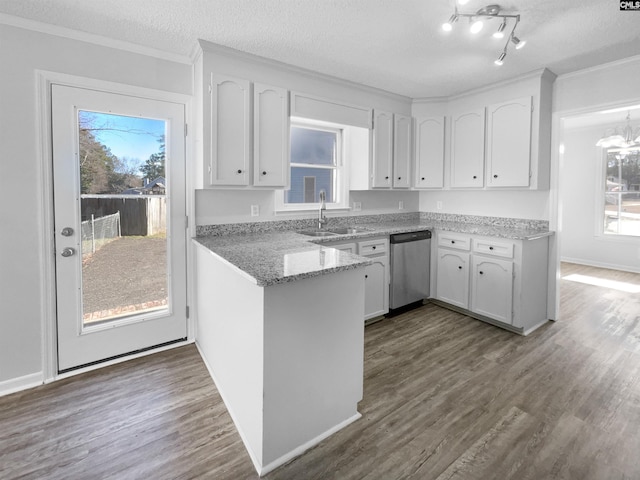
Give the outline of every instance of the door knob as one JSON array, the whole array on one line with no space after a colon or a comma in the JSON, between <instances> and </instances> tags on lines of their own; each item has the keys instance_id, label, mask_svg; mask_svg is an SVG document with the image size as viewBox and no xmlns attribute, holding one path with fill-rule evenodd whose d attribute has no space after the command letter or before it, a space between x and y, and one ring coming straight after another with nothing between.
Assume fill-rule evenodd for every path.
<instances>
[{"instance_id":1,"label":"door knob","mask_svg":"<svg viewBox=\"0 0 640 480\"><path fill-rule=\"evenodd\" d=\"M61 235L67 237L72 236L74 232L73 228L69 227L62 228Z\"/></svg>"},{"instance_id":2,"label":"door knob","mask_svg":"<svg viewBox=\"0 0 640 480\"><path fill-rule=\"evenodd\" d=\"M64 257L69 257L74 255L75 253L75 249L70 247L67 247L62 250L61 255Z\"/></svg>"}]
</instances>

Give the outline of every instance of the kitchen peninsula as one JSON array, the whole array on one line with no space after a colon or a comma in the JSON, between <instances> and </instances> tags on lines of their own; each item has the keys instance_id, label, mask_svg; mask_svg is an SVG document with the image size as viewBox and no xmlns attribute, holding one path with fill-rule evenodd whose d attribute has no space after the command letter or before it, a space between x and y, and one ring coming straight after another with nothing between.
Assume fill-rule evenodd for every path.
<instances>
[{"instance_id":1,"label":"kitchen peninsula","mask_svg":"<svg viewBox=\"0 0 640 480\"><path fill-rule=\"evenodd\" d=\"M432 248L443 255L435 255L432 276L436 281L431 296L466 310L468 314L511 330L524 335L546 321L547 239L550 234L546 222L524 220L444 215L413 214L332 218L332 227L358 226L353 233L330 235L314 238L296 232L313 228L313 220L201 226L196 238L197 294L197 344L204 359L259 473L267 473L360 417L356 404L362 399L365 284L365 269L372 261L329 246L337 241L362 240L417 230L433 230L438 241ZM506 266L511 284L499 289L500 295L490 297L481 280ZM449 276L450 258L463 262L463 269L456 262L454 287L468 286L458 292L467 303L453 304L442 289ZM508 313L486 307L501 304L506 302ZM470 260L479 266L478 279L474 280ZM478 288L469 292L468 287L477 284ZM449 237L456 233L454 246Z\"/></svg>"},{"instance_id":2,"label":"kitchen peninsula","mask_svg":"<svg viewBox=\"0 0 640 480\"><path fill-rule=\"evenodd\" d=\"M235 235L227 237L201 237L196 240L198 331L198 347L241 436L258 472L262 475L284 463L360 417L356 405L362 398L363 381L364 309L364 278L361 271L370 261L335 249L305 242L295 233L280 232L261 235Z\"/></svg>"}]
</instances>

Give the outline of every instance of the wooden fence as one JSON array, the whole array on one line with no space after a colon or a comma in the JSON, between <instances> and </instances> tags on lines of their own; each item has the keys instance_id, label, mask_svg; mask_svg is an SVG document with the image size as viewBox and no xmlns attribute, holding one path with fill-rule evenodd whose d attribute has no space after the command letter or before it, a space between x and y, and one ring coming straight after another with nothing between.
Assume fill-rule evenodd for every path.
<instances>
[{"instance_id":1,"label":"wooden fence","mask_svg":"<svg viewBox=\"0 0 640 480\"><path fill-rule=\"evenodd\" d=\"M81 195L81 213L83 221L90 219L92 214L96 218L105 216L120 212L121 236L127 236L136 235L147 236L166 233L166 199L164 195Z\"/></svg>"}]
</instances>

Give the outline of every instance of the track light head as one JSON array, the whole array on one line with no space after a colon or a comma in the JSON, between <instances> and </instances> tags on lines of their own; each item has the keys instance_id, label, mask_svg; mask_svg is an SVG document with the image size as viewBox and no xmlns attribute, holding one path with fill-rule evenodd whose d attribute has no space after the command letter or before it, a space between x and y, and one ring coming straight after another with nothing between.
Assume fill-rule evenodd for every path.
<instances>
[{"instance_id":1,"label":"track light head","mask_svg":"<svg viewBox=\"0 0 640 480\"><path fill-rule=\"evenodd\" d=\"M504 38L504 31L506 27L506 18L504 18L497 31L493 33L493 37L497 39L501 39Z\"/></svg>"},{"instance_id":2,"label":"track light head","mask_svg":"<svg viewBox=\"0 0 640 480\"><path fill-rule=\"evenodd\" d=\"M498 66L502 66L504 62L504 60L506 56L506 51L503 51L500 55L494 62L494 64Z\"/></svg>"},{"instance_id":3,"label":"track light head","mask_svg":"<svg viewBox=\"0 0 640 480\"><path fill-rule=\"evenodd\" d=\"M519 49L523 48L526 44L526 41L520 39L514 35L512 34L511 38L511 42L515 45L515 48L519 50Z\"/></svg>"},{"instance_id":4,"label":"track light head","mask_svg":"<svg viewBox=\"0 0 640 480\"><path fill-rule=\"evenodd\" d=\"M469 28L470 33L475 34L479 33L482 29L484 25L483 21L478 19L471 24L470 29Z\"/></svg>"},{"instance_id":5,"label":"track light head","mask_svg":"<svg viewBox=\"0 0 640 480\"><path fill-rule=\"evenodd\" d=\"M453 14L447 22L442 25L442 29L446 32L450 32L453 28L453 24L458 20L457 14Z\"/></svg>"}]
</instances>

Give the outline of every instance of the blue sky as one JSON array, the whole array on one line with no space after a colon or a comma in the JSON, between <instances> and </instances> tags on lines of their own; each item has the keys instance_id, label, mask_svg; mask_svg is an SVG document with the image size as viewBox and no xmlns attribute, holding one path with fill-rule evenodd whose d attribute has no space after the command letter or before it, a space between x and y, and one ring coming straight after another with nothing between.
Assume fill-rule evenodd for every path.
<instances>
[{"instance_id":1,"label":"blue sky","mask_svg":"<svg viewBox=\"0 0 640 480\"><path fill-rule=\"evenodd\" d=\"M142 164L152 153L158 153L160 144L158 140L165 132L165 122L161 120L116 115L94 112L88 112L80 111L81 119L90 118L94 127L106 128L107 129L94 131L94 136L99 142L108 147L114 155L121 159L125 157L138 160L137 165Z\"/></svg>"}]
</instances>

